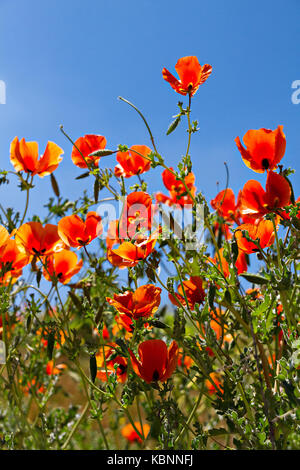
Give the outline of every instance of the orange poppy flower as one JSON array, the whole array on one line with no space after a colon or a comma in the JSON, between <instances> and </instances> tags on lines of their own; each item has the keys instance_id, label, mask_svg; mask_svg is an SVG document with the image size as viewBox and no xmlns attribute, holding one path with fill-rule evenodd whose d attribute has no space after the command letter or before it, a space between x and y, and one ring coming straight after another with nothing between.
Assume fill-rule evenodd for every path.
<instances>
[{"instance_id":1,"label":"orange poppy flower","mask_svg":"<svg viewBox=\"0 0 300 470\"><path fill-rule=\"evenodd\" d=\"M76 214L64 217L59 221L58 226L58 231L59 235L66 245L71 247L75 247L79 248L88 244L98 236L102 233L103 229L101 221L101 217L94 211L89 211L86 216L86 220L84 221Z\"/></svg>"},{"instance_id":2,"label":"orange poppy flower","mask_svg":"<svg viewBox=\"0 0 300 470\"><path fill-rule=\"evenodd\" d=\"M0 248L5 245L5 244L8 240L10 237L9 233L5 227L1 225L0 226Z\"/></svg>"},{"instance_id":3,"label":"orange poppy flower","mask_svg":"<svg viewBox=\"0 0 300 470\"><path fill-rule=\"evenodd\" d=\"M222 318L223 312L218 309L217 309L215 314L212 310L210 313L211 318L210 322L210 326L214 332L217 340L223 339L222 344L219 346L224 346L225 343L229 344L233 341L233 337L232 336L228 331L228 327L224 322ZM206 349L209 355L210 356L214 356L214 352L212 350L208 345ZM202 329L205 335L205 329L202 325Z\"/></svg>"},{"instance_id":4,"label":"orange poppy flower","mask_svg":"<svg viewBox=\"0 0 300 470\"><path fill-rule=\"evenodd\" d=\"M243 224L238 227L235 232L235 235L239 249L248 254L254 253L259 251L257 245L246 239L243 235L242 231L247 231L250 238L254 240L259 240L259 244L261 249L263 249L270 246L274 243L275 235L274 229L272 221L262 219L256 224Z\"/></svg>"},{"instance_id":5,"label":"orange poppy flower","mask_svg":"<svg viewBox=\"0 0 300 470\"><path fill-rule=\"evenodd\" d=\"M132 334L134 331L134 325L132 317L126 314L119 313L119 314L115 316L116 325L114 326L113 331L116 335L118 332L122 332L122 336L124 333L124 329L125 331L125 338L130 338Z\"/></svg>"},{"instance_id":6,"label":"orange poppy flower","mask_svg":"<svg viewBox=\"0 0 300 470\"><path fill-rule=\"evenodd\" d=\"M145 230L151 229L153 216L152 199L150 195L144 192L140 191L138 192L134 192L129 194L126 199L119 228L119 235L124 239L128 238L132 239L135 235L142 231L147 231Z\"/></svg>"},{"instance_id":7,"label":"orange poppy flower","mask_svg":"<svg viewBox=\"0 0 300 470\"><path fill-rule=\"evenodd\" d=\"M221 394L223 394L224 393L222 385L222 379L219 373L213 372L210 375L209 373L210 379L211 377L212 382L208 379L205 380L205 385L207 389L209 394L211 395L217 392Z\"/></svg>"},{"instance_id":8,"label":"orange poppy flower","mask_svg":"<svg viewBox=\"0 0 300 470\"><path fill-rule=\"evenodd\" d=\"M89 155L98 150L103 150L106 146L106 138L100 135L87 134L83 137L79 137L75 142L75 146L73 146L71 157L72 160L75 165L80 168L87 168L88 166L92 166L97 167L99 164L100 157L98 157Z\"/></svg>"},{"instance_id":9,"label":"orange poppy flower","mask_svg":"<svg viewBox=\"0 0 300 470\"><path fill-rule=\"evenodd\" d=\"M129 442L133 442L136 441L141 444L142 440L141 439L134 428L130 422L129 424L128 424L122 428L122 436L126 438ZM144 435L146 439L149 433L150 429L150 428L149 424L145 423L142 428L140 422L134 422L134 424L137 430L143 435Z\"/></svg>"},{"instance_id":10,"label":"orange poppy flower","mask_svg":"<svg viewBox=\"0 0 300 470\"><path fill-rule=\"evenodd\" d=\"M55 345L55 349L60 349L61 345L63 345L65 342L65 335L64 331L60 330L57 333L56 331L54 335ZM37 330L36 333L38 336L42 336L41 339L42 346L45 348L47 348L48 344L48 332L46 331L41 328ZM50 313L49 311L50 316L52 316Z\"/></svg>"},{"instance_id":11,"label":"orange poppy flower","mask_svg":"<svg viewBox=\"0 0 300 470\"><path fill-rule=\"evenodd\" d=\"M291 189L289 184L285 178L281 175L268 170L268 174L266 184L266 190L264 190L260 183L254 180L249 180L244 186L242 191L241 200L242 208L240 212L254 219L262 218L266 213L275 212L279 209L290 204Z\"/></svg>"},{"instance_id":12,"label":"orange poppy flower","mask_svg":"<svg viewBox=\"0 0 300 470\"><path fill-rule=\"evenodd\" d=\"M46 388L44 386L37 383L35 378L33 379L27 383L25 387L21 387L23 388L23 392L26 397L29 393L32 394L43 394L46 392Z\"/></svg>"},{"instance_id":13,"label":"orange poppy flower","mask_svg":"<svg viewBox=\"0 0 300 470\"><path fill-rule=\"evenodd\" d=\"M278 126L278 128L273 131L272 130L263 128L258 130L249 130L243 138L246 148L243 147L238 136L235 140L244 162L248 167L257 172L262 173L267 170L273 170L277 168L277 165L281 160L284 155L286 146L286 139L283 130L283 126Z\"/></svg>"},{"instance_id":14,"label":"orange poppy flower","mask_svg":"<svg viewBox=\"0 0 300 470\"><path fill-rule=\"evenodd\" d=\"M131 267L137 265L139 261L146 259L153 251L157 240L160 229L158 229L150 235L150 237L141 241L137 241L134 243L124 241L126 242L121 243L119 247L115 249L109 248L107 250L107 258L111 264L120 268Z\"/></svg>"},{"instance_id":15,"label":"orange poppy flower","mask_svg":"<svg viewBox=\"0 0 300 470\"><path fill-rule=\"evenodd\" d=\"M220 191L216 197L210 203L213 208L217 211L218 215L224 219L229 222L235 222L239 223L240 212L241 192L240 190L236 203L235 198L233 190L231 188L227 188L227 189Z\"/></svg>"},{"instance_id":16,"label":"orange poppy flower","mask_svg":"<svg viewBox=\"0 0 300 470\"><path fill-rule=\"evenodd\" d=\"M118 219L109 222L108 231L107 229L106 245L108 249L112 248L115 244L120 244L123 240L120 239L119 228L119 221Z\"/></svg>"},{"instance_id":17,"label":"orange poppy flower","mask_svg":"<svg viewBox=\"0 0 300 470\"><path fill-rule=\"evenodd\" d=\"M14 282L21 276L23 268L30 262L30 257L26 254L22 253L18 248L16 241L9 238L4 245L0 249L0 283L5 284L9 282Z\"/></svg>"},{"instance_id":18,"label":"orange poppy flower","mask_svg":"<svg viewBox=\"0 0 300 470\"><path fill-rule=\"evenodd\" d=\"M207 64L201 66L196 56L188 56L179 59L176 64L175 68L179 76L180 80L176 79L166 68L163 68L162 72L164 80L166 80L176 92L182 95L188 95L193 96L196 92L201 84L203 84L212 72L212 67Z\"/></svg>"},{"instance_id":19,"label":"orange poppy flower","mask_svg":"<svg viewBox=\"0 0 300 470\"><path fill-rule=\"evenodd\" d=\"M258 288L252 288L248 289L244 292L249 296L250 296L250 300L255 300L263 297L263 296Z\"/></svg>"},{"instance_id":20,"label":"orange poppy flower","mask_svg":"<svg viewBox=\"0 0 300 470\"><path fill-rule=\"evenodd\" d=\"M63 250L46 258L47 267L44 267L43 274L48 281L52 282L51 277L55 276L61 284L67 284L73 276L79 272L82 267L83 263L82 259L78 261L77 255L69 250Z\"/></svg>"},{"instance_id":21,"label":"orange poppy flower","mask_svg":"<svg viewBox=\"0 0 300 470\"><path fill-rule=\"evenodd\" d=\"M193 359L185 354L184 354L183 350L179 350L178 359L178 366L180 366L188 370L194 363Z\"/></svg>"},{"instance_id":22,"label":"orange poppy flower","mask_svg":"<svg viewBox=\"0 0 300 470\"><path fill-rule=\"evenodd\" d=\"M150 170L151 166L151 161L149 155L153 152L150 148L144 145L133 145L129 150L124 152L120 151L116 153L116 158L119 164L115 168L115 175L118 177L122 176L128 178L135 175L141 174L145 172Z\"/></svg>"},{"instance_id":23,"label":"orange poppy flower","mask_svg":"<svg viewBox=\"0 0 300 470\"><path fill-rule=\"evenodd\" d=\"M114 294L113 299L108 297L106 299L110 305L111 305L120 313L122 313L136 320L142 317L147 317L153 315L157 310L160 304L161 298L161 288L155 286L151 284L147 284L139 287L134 292L130 291L120 294Z\"/></svg>"},{"instance_id":24,"label":"orange poppy flower","mask_svg":"<svg viewBox=\"0 0 300 470\"><path fill-rule=\"evenodd\" d=\"M17 172L23 171L29 173L33 176L37 174L38 176L43 177L52 173L58 166L62 160L61 156L64 152L59 146L52 142L48 142L44 153L39 160L38 147L38 142L26 142L24 138L19 141L18 137L15 137L10 146L10 160Z\"/></svg>"},{"instance_id":25,"label":"orange poppy flower","mask_svg":"<svg viewBox=\"0 0 300 470\"><path fill-rule=\"evenodd\" d=\"M132 351L129 349L133 369L135 373L148 383L160 381L160 382L164 382L171 377L176 368L178 361L178 357L179 351L177 343L173 341L168 349L163 340L156 339L152 339L143 342L139 345L138 350L140 361L136 359L136 358Z\"/></svg>"},{"instance_id":26,"label":"orange poppy flower","mask_svg":"<svg viewBox=\"0 0 300 470\"><path fill-rule=\"evenodd\" d=\"M49 375L57 375L61 373L62 373L63 370L67 368L66 364L64 364L62 363L55 366L54 367L54 362L53 360L49 360L46 367L46 374Z\"/></svg>"},{"instance_id":27,"label":"orange poppy flower","mask_svg":"<svg viewBox=\"0 0 300 470\"><path fill-rule=\"evenodd\" d=\"M237 269L238 274L240 274L247 271L247 264L245 254L243 251L239 251L238 256L235 263L235 266ZM227 261L223 255L223 249L222 247L219 251L223 273L226 278L230 276L229 266ZM218 254L216 253L214 258L209 258L212 263L216 265L219 269L221 272L220 262Z\"/></svg>"},{"instance_id":28,"label":"orange poppy flower","mask_svg":"<svg viewBox=\"0 0 300 470\"><path fill-rule=\"evenodd\" d=\"M23 253L30 255L36 255L40 257L48 256L56 252L60 251L64 248L64 244L58 234L57 226L52 224L46 224L44 228L40 222L30 222L22 225L15 233L15 238L18 249Z\"/></svg>"},{"instance_id":29,"label":"orange poppy flower","mask_svg":"<svg viewBox=\"0 0 300 470\"><path fill-rule=\"evenodd\" d=\"M125 357L117 355L115 348L116 345L114 343L110 343L104 346L104 355L103 353L103 349L102 347L96 356L97 367L98 369L97 373L97 377L102 381L107 381L109 376L116 373L118 382L123 383L127 380L127 360ZM117 369L115 369L115 364L117 364Z\"/></svg>"},{"instance_id":30,"label":"orange poppy flower","mask_svg":"<svg viewBox=\"0 0 300 470\"><path fill-rule=\"evenodd\" d=\"M6 314L4 318L5 320L5 325L6 337L9 338L11 337L11 334L15 327L16 323L12 324L12 319ZM2 314L0 317L0 340L2 340L3 330L3 323Z\"/></svg>"},{"instance_id":31,"label":"orange poppy flower","mask_svg":"<svg viewBox=\"0 0 300 470\"><path fill-rule=\"evenodd\" d=\"M226 240L231 240L233 235L232 236L231 228L231 224L225 223L223 223L219 224L218 222L214 222L213 225L213 231L216 239L217 239L219 238L220 230L224 237Z\"/></svg>"},{"instance_id":32,"label":"orange poppy flower","mask_svg":"<svg viewBox=\"0 0 300 470\"><path fill-rule=\"evenodd\" d=\"M197 276L191 276L190 279L182 282L188 303L191 310L194 310L196 304L202 304L205 297L205 293L203 289L202 283L202 279ZM178 293L173 293L175 295L169 294L169 298L172 303L177 306L181 306L181 304L186 305L185 297L183 291L181 283L178 288Z\"/></svg>"},{"instance_id":33,"label":"orange poppy flower","mask_svg":"<svg viewBox=\"0 0 300 470\"><path fill-rule=\"evenodd\" d=\"M163 182L165 186L169 191L169 196L167 196L162 193L158 192L156 195L156 201L162 203L166 204L169 206L177 205L182 207L185 205L192 205L193 201L192 197L188 194L185 186L182 181L176 179L175 175L172 173L173 169L171 166L170 168L163 171L162 176ZM195 181L195 177L194 173L190 172L185 178L185 183L191 194L194 198L196 192L196 188L194 185Z\"/></svg>"}]
</instances>

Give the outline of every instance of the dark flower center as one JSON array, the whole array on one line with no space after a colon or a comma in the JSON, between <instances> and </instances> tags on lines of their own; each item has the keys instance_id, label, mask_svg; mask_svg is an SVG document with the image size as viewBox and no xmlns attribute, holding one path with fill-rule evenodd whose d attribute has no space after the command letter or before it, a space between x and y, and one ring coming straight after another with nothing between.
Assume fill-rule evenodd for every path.
<instances>
[{"instance_id":1,"label":"dark flower center","mask_svg":"<svg viewBox=\"0 0 300 470\"><path fill-rule=\"evenodd\" d=\"M158 381L159 377L159 373L156 369L153 373L152 380L154 381Z\"/></svg>"},{"instance_id":2,"label":"dark flower center","mask_svg":"<svg viewBox=\"0 0 300 470\"><path fill-rule=\"evenodd\" d=\"M120 364L118 368L119 370L119 374L122 375L126 372L126 366L125 366L122 364Z\"/></svg>"},{"instance_id":3,"label":"dark flower center","mask_svg":"<svg viewBox=\"0 0 300 470\"><path fill-rule=\"evenodd\" d=\"M262 166L266 171L269 167L269 163L268 159L263 159L262 162Z\"/></svg>"}]
</instances>

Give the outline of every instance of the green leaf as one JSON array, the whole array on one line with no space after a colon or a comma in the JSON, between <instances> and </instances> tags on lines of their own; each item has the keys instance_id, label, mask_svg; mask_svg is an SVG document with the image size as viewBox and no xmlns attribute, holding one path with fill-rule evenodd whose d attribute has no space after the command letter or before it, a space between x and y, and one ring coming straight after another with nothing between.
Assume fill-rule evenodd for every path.
<instances>
[{"instance_id":1,"label":"green leaf","mask_svg":"<svg viewBox=\"0 0 300 470\"><path fill-rule=\"evenodd\" d=\"M239 252L238 247L238 245L235 238L234 238L231 244L231 249L233 261L234 265L238 257Z\"/></svg>"},{"instance_id":2,"label":"green leaf","mask_svg":"<svg viewBox=\"0 0 300 470\"><path fill-rule=\"evenodd\" d=\"M88 172L86 172L82 174L75 178L77 180L78 180L88 177L90 174L89 170Z\"/></svg>"},{"instance_id":3,"label":"green leaf","mask_svg":"<svg viewBox=\"0 0 300 470\"><path fill-rule=\"evenodd\" d=\"M243 273L239 275L251 283L252 283L261 285L269 283L269 279L266 278L262 276L250 273Z\"/></svg>"},{"instance_id":4,"label":"green leaf","mask_svg":"<svg viewBox=\"0 0 300 470\"><path fill-rule=\"evenodd\" d=\"M95 380L95 379L97 375L97 363L95 355L91 355L93 356L90 356L90 373L91 379L94 384Z\"/></svg>"},{"instance_id":5,"label":"green leaf","mask_svg":"<svg viewBox=\"0 0 300 470\"><path fill-rule=\"evenodd\" d=\"M81 310L82 308L82 303L80 299L76 296L74 292L70 291L69 290L69 295L73 303L77 308Z\"/></svg>"},{"instance_id":6,"label":"green leaf","mask_svg":"<svg viewBox=\"0 0 300 470\"><path fill-rule=\"evenodd\" d=\"M52 360L53 351L55 342L55 336L53 331L51 331L47 337L47 353L49 360Z\"/></svg>"},{"instance_id":7,"label":"green leaf","mask_svg":"<svg viewBox=\"0 0 300 470\"><path fill-rule=\"evenodd\" d=\"M170 125L167 131L166 135L168 135L172 133L177 127L181 119L181 116L178 116Z\"/></svg>"},{"instance_id":8,"label":"green leaf","mask_svg":"<svg viewBox=\"0 0 300 470\"><path fill-rule=\"evenodd\" d=\"M60 193L58 184L56 179L54 175L51 172L50 178L51 176L51 182L52 188L54 192L54 193L58 198L60 195Z\"/></svg>"},{"instance_id":9,"label":"green leaf","mask_svg":"<svg viewBox=\"0 0 300 470\"><path fill-rule=\"evenodd\" d=\"M107 149L100 149L98 150L97 150L88 155L90 157L99 157L108 156L113 154L117 152Z\"/></svg>"},{"instance_id":10,"label":"green leaf","mask_svg":"<svg viewBox=\"0 0 300 470\"><path fill-rule=\"evenodd\" d=\"M99 181L100 180L96 179L94 185L94 197L96 204L98 201L98 199L100 187Z\"/></svg>"},{"instance_id":11,"label":"green leaf","mask_svg":"<svg viewBox=\"0 0 300 470\"><path fill-rule=\"evenodd\" d=\"M215 284L211 283L209 286L208 296L208 300L210 308L213 309L214 309L214 300L215 298L216 288Z\"/></svg>"}]
</instances>

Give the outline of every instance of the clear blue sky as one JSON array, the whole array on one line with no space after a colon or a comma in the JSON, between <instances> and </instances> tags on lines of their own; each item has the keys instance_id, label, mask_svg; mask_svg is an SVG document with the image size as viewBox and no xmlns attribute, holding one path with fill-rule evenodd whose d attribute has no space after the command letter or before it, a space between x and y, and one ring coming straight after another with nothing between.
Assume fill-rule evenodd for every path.
<instances>
[{"instance_id":1,"label":"clear blue sky","mask_svg":"<svg viewBox=\"0 0 300 470\"><path fill-rule=\"evenodd\" d=\"M60 123L75 138L86 133L98 133L106 136L109 148L113 148L120 143L129 145L149 143L148 136L143 124L133 110L116 99L120 94L138 105L149 119L161 153L166 157L168 164L175 165L185 150L186 136L183 127L167 138L164 134L172 117L176 112L179 97L162 78L161 71L165 65L172 73L177 59L186 55L196 55L201 63L210 63L214 72L193 98L193 117L199 120L201 131L194 138L191 149L197 186L210 199L215 196L217 180L223 186L225 182L224 160L228 163L230 170L230 185L236 191L250 178L258 178L264 185L265 177L252 172L243 165L233 139L251 128L273 128L282 123L287 137L287 148L284 163L299 170L300 140L300 106L291 103L291 83L300 78L300 4L298 0L281 1L277 0L230 0L198 1L114 0L0 0L0 79L7 83L7 105L0 105L0 167L10 168L9 155L9 143L16 136L39 141L41 153L48 140L53 140L65 149L64 159L56 175L62 190L65 183L65 194L75 198L83 183L71 180L80 173L70 160L71 147L59 131ZM38 212L50 193L50 179L46 178L37 183L33 208ZM160 170L154 170L150 191L162 188L159 178ZM1 199L16 197L14 192L5 188L5 192L1 187ZM300 194L299 177L294 177L296 196Z\"/></svg>"},{"instance_id":2,"label":"clear blue sky","mask_svg":"<svg viewBox=\"0 0 300 470\"><path fill-rule=\"evenodd\" d=\"M300 135L300 106L291 103L291 83L300 78L300 0L226 0L197 1L161 0L0 0L0 79L5 81L7 88L7 103L0 106L0 167L10 169L9 144L15 136L38 141L42 152L48 140L54 141L65 150L64 160L55 174L63 194L75 199L88 180L74 181L81 171L71 163L71 146L58 130L61 123L74 139L86 133L98 133L106 136L108 148L114 148L119 144L150 144L147 133L142 122L132 109L116 99L120 95L132 101L143 110L151 125L161 154L165 156L167 164L174 166L186 149L186 134L184 126L168 137L164 134L177 108L177 102L180 98L162 78L161 71L164 66L174 73L174 65L179 57L196 54L201 64L210 63L214 72L193 98L193 118L199 120L200 132L194 137L191 149L197 188L203 191L209 200L216 195L218 180L222 189L225 184L224 160L228 164L230 172L230 185L236 193L248 179L256 178L264 185L266 176L254 173L244 165L234 142L236 135L243 136L248 129L264 127L273 129L282 124L287 137L287 148L283 163L299 171L293 178L296 198L300 193L299 177ZM40 213L51 192L50 177L42 179L36 178L37 186L32 192L31 213ZM22 213L24 202L14 187L0 187L2 205L17 205ZM159 170L151 170L149 192L163 189Z\"/></svg>"}]
</instances>

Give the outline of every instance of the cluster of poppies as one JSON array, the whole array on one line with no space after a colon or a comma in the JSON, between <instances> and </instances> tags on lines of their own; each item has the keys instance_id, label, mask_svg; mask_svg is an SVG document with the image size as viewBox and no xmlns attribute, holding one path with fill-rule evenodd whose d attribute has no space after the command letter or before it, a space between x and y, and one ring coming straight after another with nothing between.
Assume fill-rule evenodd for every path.
<instances>
[{"instance_id":1,"label":"cluster of poppies","mask_svg":"<svg viewBox=\"0 0 300 470\"><path fill-rule=\"evenodd\" d=\"M282 126L273 131L268 129L250 130L243 137L244 147L238 137L236 143L245 164L255 172L267 173L265 190L257 180L248 180L236 198L230 187L222 191L210 202L218 217L214 229L221 232L227 240L235 236L239 251L235 264L239 273L247 270L245 254L254 253L272 245L280 219L288 217L285 208L291 204L291 187L284 174L275 171L285 153L286 141ZM0 227L0 277L3 284L13 283L22 273L22 269L31 262L33 267L40 261L44 277L51 282L69 283L71 278L81 270L83 262L72 249L84 249L103 232L101 217L93 210L86 214L84 221L77 213L63 217L57 225L34 222L24 223L10 234L4 227ZM152 232L154 207L152 196L141 190L127 194L121 218L110 223L106 240L108 261L118 268L132 268L152 253L161 230L159 226ZM144 145L120 148L114 152L106 149L107 140L104 136L87 134L74 141L71 158L78 168L92 170L98 167L102 155L116 154L117 164L114 169L114 176L119 179L140 175L150 170L152 150ZM178 344L174 340L169 347L161 339L149 339L138 346L138 357L129 349L132 367L135 373L148 383L167 380L173 373L180 359ZM131 335L136 321L142 319L145 327L159 306L161 289L150 283L116 295L106 300L117 312L117 324ZM36 175L43 177L53 173L62 159L63 150L53 142L48 142L44 153L39 159L37 143L16 138L11 142L10 159L17 173L25 172L31 179ZM175 67L179 77L179 81L168 70L163 69L163 77L178 94L192 96L211 74L212 67L207 64L201 66L195 56L180 58ZM195 176L190 170L183 179L178 178L172 167L165 167L161 177L169 194L157 193L154 202L180 207L193 204L196 193ZM107 342L97 356L98 378L106 381L109 375L116 372L118 381L125 382L127 375L127 359L117 353L117 346L105 332ZM202 279L192 275L188 280L183 280L176 293L168 295L174 305L194 310L196 304L203 303L205 296ZM228 264L220 248L218 255L209 260L221 268L225 277L229 276ZM267 217L273 213L273 220Z\"/></svg>"},{"instance_id":2,"label":"cluster of poppies","mask_svg":"<svg viewBox=\"0 0 300 470\"><path fill-rule=\"evenodd\" d=\"M236 224L234 232L240 252L250 254L259 251L274 244L275 232L281 219L285 219L289 217L284 207L291 206L291 190L290 183L284 175L274 171L284 155L286 146L286 140L281 125L273 131L268 129L250 130L246 133L243 139L245 146L244 148L237 136L236 143L245 164L254 171L260 173L267 172L267 177L265 190L257 180L248 180L239 194L236 201L232 189L228 188L220 192L211 202L212 207L216 210L222 221L221 226L215 226L217 230L221 229L227 239L233 237L233 231L229 230ZM269 214L274 214L274 219L265 218Z\"/></svg>"}]
</instances>

